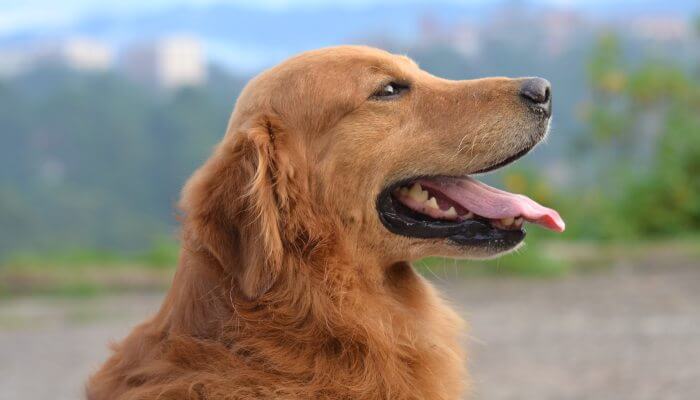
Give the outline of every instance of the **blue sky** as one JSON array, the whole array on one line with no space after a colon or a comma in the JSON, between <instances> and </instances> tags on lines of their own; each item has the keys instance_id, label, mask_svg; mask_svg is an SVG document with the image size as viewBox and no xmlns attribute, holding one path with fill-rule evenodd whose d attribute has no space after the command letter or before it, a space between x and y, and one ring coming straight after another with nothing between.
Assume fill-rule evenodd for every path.
<instances>
[{"instance_id":1,"label":"blue sky","mask_svg":"<svg viewBox=\"0 0 700 400\"><path fill-rule=\"evenodd\" d=\"M90 14L129 14L146 12L181 5L205 6L224 2L220 0L81 0L0 0L0 35L39 26L46 28L65 26ZM317 7L330 4L341 4L348 7L360 7L378 3L386 4L388 2L400 3L400 0L337 0L333 1L323 0L257 0L253 2L242 0L234 0L228 2L254 7L272 9L278 9L302 7ZM569 5L598 3L602 4L614 2L609 0L539 0L540 2L563 5ZM441 2L462 3L483 3L489 0L445 0ZM617 3L634 3L639 1L631 0L618 0ZM419 3L434 3L430 0L413 0Z\"/></svg>"}]
</instances>

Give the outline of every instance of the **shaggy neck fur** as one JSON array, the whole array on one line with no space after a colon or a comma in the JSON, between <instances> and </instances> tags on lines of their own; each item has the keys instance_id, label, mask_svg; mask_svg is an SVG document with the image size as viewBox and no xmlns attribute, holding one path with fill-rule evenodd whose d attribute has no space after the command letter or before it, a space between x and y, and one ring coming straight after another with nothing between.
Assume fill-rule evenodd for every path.
<instances>
[{"instance_id":1,"label":"shaggy neck fur","mask_svg":"<svg viewBox=\"0 0 700 400\"><path fill-rule=\"evenodd\" d=\"M385 267L381 281L363 278L362 271L382 269L353 262L343 257L321 257L315 265L285 256L283 273L273 288L258 301L251 302L241 296L233 279L215 262L214 257L185 235L181 264L163 306L154 319L142 325L115 349L116 353L94 380L89 389L89 399L184 399L259 399L458 399L463 385L463 362L456 336L461 323L456 315L445 312L432 288L404 262Z\"/></svg>"}]
</instances>

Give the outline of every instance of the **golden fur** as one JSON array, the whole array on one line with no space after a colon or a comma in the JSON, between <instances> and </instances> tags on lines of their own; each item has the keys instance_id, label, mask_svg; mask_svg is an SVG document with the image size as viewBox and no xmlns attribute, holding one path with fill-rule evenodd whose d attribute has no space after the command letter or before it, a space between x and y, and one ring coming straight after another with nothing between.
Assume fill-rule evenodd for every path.
<instances>
[{"instance_id":1,"label":"golden fur","mask_svg":"<svg viewBox=\"0 0 700 400\"><path fill-rule=\"evenodd\" d=\"M178 272L159 312L114 347L114 354L88 382L87 396L89 400L123 399L459 399L467 383L459 336L464 324L426 281L414 271L409 262L428 255L485 256L484 250L458 247L437 239L417 239L390 234L378 220L375 202L378 193L391 182L419 174L464 175L503 158L524 139L517 133L528 123L517 95L517 81L504 78L461 81L442 80L421 70L411 60L371 48L346 46L303 53L253 78L239 97L225 136L208 161L194 174L183 190L181 208L183 212L182 247ZM400 101L372 101L367 98L387 80L412 82L411 92Z\"/></svg>"}]
</instances>

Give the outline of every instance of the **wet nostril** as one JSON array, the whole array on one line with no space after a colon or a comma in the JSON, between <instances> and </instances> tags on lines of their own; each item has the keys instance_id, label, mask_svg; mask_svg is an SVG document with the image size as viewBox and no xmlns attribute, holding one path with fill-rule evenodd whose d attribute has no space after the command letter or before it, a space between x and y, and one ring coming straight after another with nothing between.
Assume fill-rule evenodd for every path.
<instances>
[{"instance_id":1,"label":"wet nostril","mask_svg":"<svg viewBox=\"0 0 700 400\"><path fill-rule=\"evenodd\" d=\"M550 101L551 93L550 95L551 89L550 84L547 80L540 78L529 78L522 83L520 89L520 95L526 99L536 104L544 104Z\"/></svg>"}]
</instances>

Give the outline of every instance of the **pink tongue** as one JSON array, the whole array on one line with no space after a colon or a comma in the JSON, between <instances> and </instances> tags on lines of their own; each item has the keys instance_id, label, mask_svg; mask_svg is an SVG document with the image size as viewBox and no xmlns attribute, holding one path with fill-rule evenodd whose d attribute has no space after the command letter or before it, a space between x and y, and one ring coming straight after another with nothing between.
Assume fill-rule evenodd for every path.
<instances>
[{"instance_id":1,"label":"pink tongue","mask_svg":"<svg viewBox=\"0 0 700 400\"><path fill-rule=\"evenodd\" d=\"M541 205L524 195L514 194L491 187L474 179L469 177L459 179L453 178L419 181L420 185L440 192L466 209L478 215L491 219L498 219L521 216L526 220L540 225L554 231L563 232L565 228L565 223L556 211Z\"/></svg>"}]
</instances>

